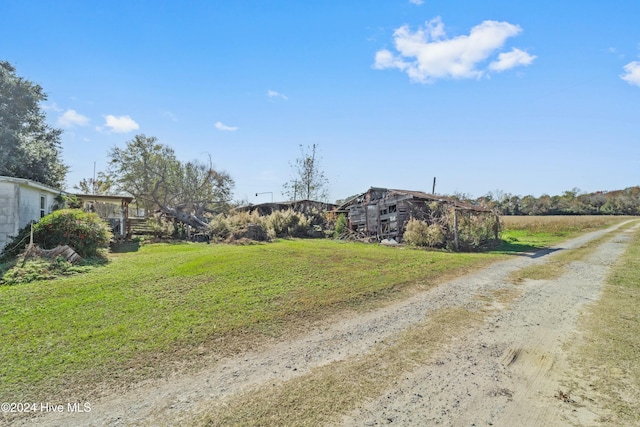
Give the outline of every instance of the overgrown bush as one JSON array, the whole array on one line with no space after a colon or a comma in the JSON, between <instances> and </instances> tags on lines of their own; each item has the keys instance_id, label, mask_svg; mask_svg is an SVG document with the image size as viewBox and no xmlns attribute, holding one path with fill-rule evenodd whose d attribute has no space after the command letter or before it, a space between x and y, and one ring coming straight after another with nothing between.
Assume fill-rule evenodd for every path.
<instances>
[{"instance_id":1,"label":"overgrown bush","mask_svg":"<svg viewBox=\"0 0 640 427\"><path fill-rule=\"evenodd\" d=\"M496 215L466 211L458 211L458 239L459 247L456 249L454 226L455 219L453 210L444 208L440 206L435 206L422 219L412 218L407 223L403 239L408 244L416 246L443 248L450 250L474 250L491 244L496 241L496 235L500 230L500 224L496 220Z\"/></svg>"},{"instance_id":2,"label":"overgrown bush","mask_svg":"<svg viewBox=\"0 0 640 427\"><path fill-rule=\"evenodd\" d=\"M496 235L500 230L500 224L496 220L495 216L479 214L468 213L459 215L459 223L458 227L459 233L460 249L476 249L492 242L496 239Z\"/></svg>"},{"instance_id":3,"label":"overgrown bush","mask_svg":"<svg viewBox=\"0 0 640 427\"><path fill-rule=\"evenodd\" d=\"M69 245L82 257L92 257L98 255L98 249L107 248L113 236L109 224L100 218L97 214L76 209L63 209L52 213L44 217L34 225L34 241L42 247L48 249L61 245Z\"/></svg>"},{"instance_id":4,"label":"overgrown bush","mask_svg":"<svg viewBox=\"0 0 640 427\"><path fill-rule=\"evenodd\" d=\"M267 232L261 224L257 224L249 223L238 228L232 231L227 239L227 243L234 243L246 241L268 241L269 237Z\"/></svg>"},{"instance_id":5,"label":"overgrown bush","mask_svg":"<svg viewBox=\"0 0 640 427\"><path fill-rule=\"evenodd\" d=\"M226 215L222 214L218 214L211 219L209 223L209 232L211 237L215 239L226 239L231 232L231 228L228 222Z\"/></svg>"},{"instance_id":6,"label":"overgrown bush","mask_svg":"<svg viewBox=\"0 0 640 427\"><path fill-rule=\"evenodd\" d=\"M339 214L335 222L334 237L338 237L340 236L347 230L348 222L346 217L345 214Z\"/></svg>"},{"instance_id":7,"label":"overgrown bush","mask_svg":"<svg viewBox=\"0 0 640 427\"><path fill-rule=\"evenodd\" d=\"M446 241L446 233L442 226L436 223L429 224L425 221L419 220L412 218L407 223L405 232L403 237L407 244L426 247L442 247Z\"/></svg>"},{"instance_id":8,"label":"overgrown bush","mask_svg":"<svg viewBox=\"0 0 640 427\"><path fill-rule=\"evenodd\" d=\"M68 245L76 251L81 257L92 257L98 255L98 249L107 247L112 238L111 226L94 213L88 213L78 209L62 209L49 214L33 225L34 244L46 249L51 249L59 245ZM6 246L1 258L8 259L14 257L25 249L29 242L30 226L27 226L10 242Z\"/></svg>"},{"instance_id":9,"label":"overgrown bush","mask_svg":"<svg viewBox=\"0 0 640 427\"><path fill-rule=\"evenodd\" d=\"M226 216L228 227L233 230L239 228L248 224L263 224L265 220L257 211L253 211L249 212L245 211L242 211Z\"/></svg>"},{"instance_id":10,"label":"overgrown bush","mask_svg":"<svg viewBox=\"0 0 640 427\"><path fill-rule=\"evenodd\" d=\"M213 239L221 240L225 240L237 235L242 235L246 229L258 226L266 231L268 238L299 237L308 237L312 235L317 225L313 224L313 216L308 216L302 213L290 209L282 211L275 211L268 215L262 216L256 211L249 212L243 211L227 215L220 214L212 218L209 224L209 233Z\"/></svg>"},{"instance_id":11,"label":"overgrown bush","mask_svg":"<svg viewBox=\"0 0 640 427\"><path fill-rule=\"evenodd\" d=\"M288 209L289 210L277 211L273 211L270 215L266 216L266 228L271 237L308 237L312 227L307 216L301 213Z\"/></svg>"},{"instance_id":12,"label":"overgrown bush","mask_svg":"<svg viewBox=\"0 0 640 427\"><path fill-rule=\"evenodd\" d=\"M154 237L158 238L179 237L179 230L175 227L173 223L161 217L154 217L147 219L146 224L148 230L152 233Z\"/></svg>"}]
</instances>

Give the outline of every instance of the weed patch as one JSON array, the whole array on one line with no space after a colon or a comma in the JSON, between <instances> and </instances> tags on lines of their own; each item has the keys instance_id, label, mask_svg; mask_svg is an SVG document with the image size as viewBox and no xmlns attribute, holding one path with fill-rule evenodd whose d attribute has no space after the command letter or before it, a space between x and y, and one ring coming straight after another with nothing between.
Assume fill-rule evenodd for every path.
<instances>
[{"instance_id":1,"label":"weed patch","mask_svg":"<svg viewBox=\"0 0 640 427\"><path fill-rule=\"evenodd\" d=\"M18 259L0 266L0 285L16 285L39 281L46 281L55 279L61 277L90 272L92 268L100 265L104 265L108 260L104 257L95 257L86 259L77 265L73 264L61 257L57 257L52 260L47 258L37 257L29 257L27 260L20 256Z\"/></svg>"}]
</instances>

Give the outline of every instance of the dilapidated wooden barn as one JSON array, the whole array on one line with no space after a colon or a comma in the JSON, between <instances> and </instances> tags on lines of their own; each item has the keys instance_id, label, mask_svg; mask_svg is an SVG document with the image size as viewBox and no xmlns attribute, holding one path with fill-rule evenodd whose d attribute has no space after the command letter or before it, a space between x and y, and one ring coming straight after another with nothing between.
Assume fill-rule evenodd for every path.
<instances>
[{"instance_id":1,"label":"dilapidated wooden barn","mask_svg":"<svg viewBox=\"0 0 640 427\"><path fill-rule=\"evenodd\" d=\"M415 191L391 189L372 187L368 191L345 202L336 209L336 213L342 213L347 216L349 229L353 232L371 238L382 239L395 239L398 243L402 241L407 222L413 218L431 223L447 216L451 218L451 232L455 242L456 250L460 247L459 239L460 223L459 218L463 216L478 215L487 216L496 221L495 238L497 239L498 228L497 215L490 210L482 207L469 204L452 198Z\"/></svg>"}]
</instances>

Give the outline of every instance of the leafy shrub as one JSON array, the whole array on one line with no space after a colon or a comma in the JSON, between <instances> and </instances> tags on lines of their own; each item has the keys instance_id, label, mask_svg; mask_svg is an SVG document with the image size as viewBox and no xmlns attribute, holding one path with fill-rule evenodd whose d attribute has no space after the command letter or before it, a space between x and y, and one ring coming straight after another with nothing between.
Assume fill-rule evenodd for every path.
<instances>
[{"instance_id":1,"label":"leafy shrub","mask_svg":"<svg viewBox=\"0 0 640 427\"><path fill-rule=\"evenodd\" d=\"M76 209L62 209L54 212L44 217L34 225L34 241L44 248L49 249L59 245L69 245L82 257L92 257L98 255L98 249L107 247L113 236L109 224L100 218L97 214Z\"/></svg>"},{"instance_id":2,"label":"leafy shrub","mask_svg":"<svg viewBox=\"0 0 640 427\"><path fill-rule=\"evenodd\" d=\"M446 242L446 233L442 226L436 223L432 224L428 224L427 222L411 218L407 223L405 232L403 237L408 244L416 246L433 247L441 247Z\"/></svg>"},{"instance_id":3,"label":"leafy shrub","mask_svg":"<svg viewBox=\"0 0 640 427\"><path fill-rule=\"evenodd\" d=\"M92 257L98 255L98 249L107 247L112 238L112 234L109 225L94 213L89 213L75 209L62 209L49 214L33 225L34 243L45 249L50 249L60 245L67 245L71 247L82 257ZM30 226L26 226L6 247L2 254L2 258L9 259L20 253L29 244Z\"/></svg>"},{"instance_id":4,"label":"leafy shrub","mask_svg":"<svg viewBox=\"0 0 640 427\"><path fill-rule=\"evenodd\" d=\"M342 235L347 229L348 222L346 217L344 214L340 214L337 218L335 222L335 226L334 237L338 237Z\"/></svg>"},{"instance_id":5,"label":"leafy shrub","mask_svg":"<svg viewBox=\"0 0 640 427\"><path fill-rule=\"evenodd\" d=\"M481 215L471 213L459 214L459 240L461 249L476 249L492 242L496 240L496 235L499 231L500 227L499 223L496 223L496 218L492 215Z\"/></svg>"}]
</instances>

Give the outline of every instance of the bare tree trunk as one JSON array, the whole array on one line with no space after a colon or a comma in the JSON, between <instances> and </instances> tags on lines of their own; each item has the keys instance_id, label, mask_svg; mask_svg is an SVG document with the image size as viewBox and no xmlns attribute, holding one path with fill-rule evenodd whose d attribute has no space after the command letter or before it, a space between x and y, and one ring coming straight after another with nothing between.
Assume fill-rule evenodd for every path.
<instances>
[{"instance_id":1,"label":"bare tree trunk","mask_svg":"<svg viewBox=\"0 0 640 427\"><path fill-rule=\"evenodd\" d=\"M205 229L209 226L207 223L201 220L194 215L181 212L175 209L162 206L161 211L167 215L174 218L183 223L191 226L199 230Z\"/></svg>"}]
</instances>

